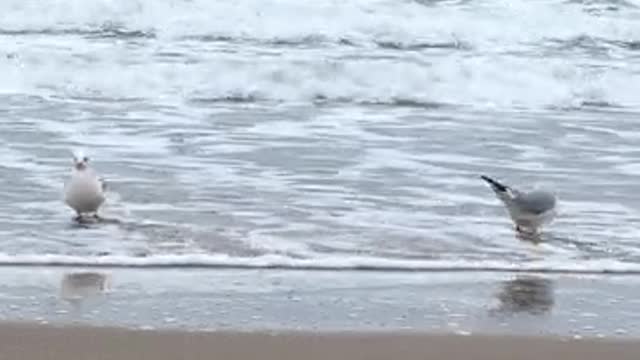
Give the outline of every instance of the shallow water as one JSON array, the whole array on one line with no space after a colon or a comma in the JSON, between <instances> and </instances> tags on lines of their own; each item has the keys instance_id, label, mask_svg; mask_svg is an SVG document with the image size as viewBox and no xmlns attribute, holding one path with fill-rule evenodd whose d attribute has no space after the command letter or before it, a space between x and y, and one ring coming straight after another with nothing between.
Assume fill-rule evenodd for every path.
<instances>
[{"instance_id":1,"label":"shallow water","mask_svg":"<svg viewBox=\"0 0 640 360\"><path fill-rule=\"evenodd\" d=\"M311 331L410 331L460 334L553 335L578 338L611 337L636 338L640 335L637 293L638 276L592 275L513 274L484 272L462 273L410 273L276 270L262 271L239 269L129 269L89 270L49 268L37 272L32 268L0 268L0 320L10 322L50 323L56 325L79 324L156 329L178 328L187 330L284 331L296 330Z\"/></svg>"},{"instance_id":2,"label":"shallow water","mask_svg":"<svg viewBox=\"0 0 640 360\"><path fill-rule=\"evenodd\" d=\"M628 1L325 1L98 1L67 0L63 2L10 0L0 3L0 74L0 183L0 262L5 263L77 263L332 267L541 269L592 271L640 271L638 250L640 149L637 117L640 110L640 3ZM515 186L549 188L560 196L560 215L537 246L517 239L502 207L478 175L488 174ZM109 185L110 193L103 215L111 221L85 226L73 225L71 212L61 200L62 186L70 171L71 149L83 148Z\"/></svg>"}]
</instances>

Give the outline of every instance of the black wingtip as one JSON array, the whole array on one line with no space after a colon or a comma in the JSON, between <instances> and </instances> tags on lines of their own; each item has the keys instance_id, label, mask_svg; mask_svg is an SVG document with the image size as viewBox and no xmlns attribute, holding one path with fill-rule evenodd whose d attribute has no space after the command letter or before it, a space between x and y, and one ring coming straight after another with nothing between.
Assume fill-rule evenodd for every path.
<instances>
[{"instance_id":1,"label":"black wingtip","mask_svg":"<svg viewBox=\"0 0 640 360\"><path fill-rule=\"evenodd\" d=\"M490 184L492 188L498 191L502 192L506 192L508 189L508 187L489 177L481 174L480 178L484 180Z\"/></svg>"}]
</instances>

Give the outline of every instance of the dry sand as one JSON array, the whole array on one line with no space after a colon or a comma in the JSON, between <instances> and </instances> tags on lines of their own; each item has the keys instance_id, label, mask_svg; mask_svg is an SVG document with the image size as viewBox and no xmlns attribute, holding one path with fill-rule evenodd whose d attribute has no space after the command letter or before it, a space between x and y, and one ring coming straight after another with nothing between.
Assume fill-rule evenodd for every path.
<instances>
[{"instance_id":1,"label":"dry sand","mask_svg":"<svg viewBox=\"0 0 640 360\"><path fill-rule=\"evenodd\" d=\"M40 359L61 360L151 359L155 360L198 359L263 359L284 360L293 359L316 360L336 359L361 360L458 359L491 360L534 360L547 359L576 360L597 360L640 359L640 341L590 340L572 340L542 337L468 336L403 333L273 333L195 332L130 330L114 328L74 327L62 327L16 324L0 324L0 359L36 360Z\"/></svg>"}]
</instances>

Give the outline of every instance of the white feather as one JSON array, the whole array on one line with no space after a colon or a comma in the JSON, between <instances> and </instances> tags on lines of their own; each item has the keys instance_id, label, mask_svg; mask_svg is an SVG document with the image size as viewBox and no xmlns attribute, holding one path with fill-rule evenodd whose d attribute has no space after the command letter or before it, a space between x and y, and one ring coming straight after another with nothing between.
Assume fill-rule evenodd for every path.
<instances>
[{"instance_id":1,"label":"white feather","mask_svg":"<svg viewBox=\"0 0 640 360\"><path fill-rule=\"evenodd\" d=\"M71 177L65 188L65 203L79 214L90 213L95 213L105 201L104 191L102 182L88 164L82 169L73 168Z\"/></svg>"},{"instance_id":2,"label":"white feather","mask_svg":"<svg viewBox=\"0 0 640 360\"><path fill-rule=\"evenodd\" d=\"M75 162L82 161L82 160L85 156L85 152L81 149L75 149L71 151Z\"/></svg>"}]
</instances>

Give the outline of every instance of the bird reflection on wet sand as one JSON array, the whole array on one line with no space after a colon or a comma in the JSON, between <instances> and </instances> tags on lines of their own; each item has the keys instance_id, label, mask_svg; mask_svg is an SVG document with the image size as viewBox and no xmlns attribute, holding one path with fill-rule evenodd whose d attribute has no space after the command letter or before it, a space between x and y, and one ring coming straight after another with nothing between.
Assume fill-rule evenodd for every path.
<instances>
[{"instance_id":1,"label":"bird reflection on wet sand","mask_svg":"<svg viewBox=\"0 0 640 360\"><path fill-rule=\"evenodd\" d=\"M550 312L554 305L554 285L552 281L542 277L527 275L525 276L519 276L512 280L506 281L503 283L496 297L499 302L497 308L490 310L493 315L512 315L521 313L525 313L533 315L543 315Z\"/></svg>"},{"instance_id":2,"label":"bird reflection on wet sand","mask_svg":"<svg viewBox=\"0 0 640 360\"><path fill-rule=\"evenodd\" d=\"M67 301L77 308L81 306L88 299L102 296L110 287L110 276L106 274L95 272L77 272L65 274L61 283L61 298Z\"/></svg>"}]
</instances>

